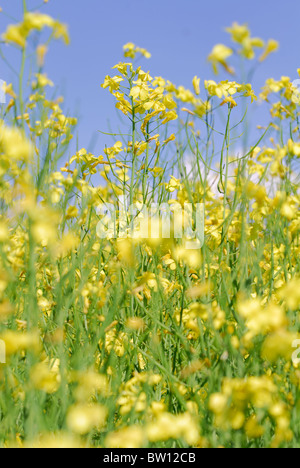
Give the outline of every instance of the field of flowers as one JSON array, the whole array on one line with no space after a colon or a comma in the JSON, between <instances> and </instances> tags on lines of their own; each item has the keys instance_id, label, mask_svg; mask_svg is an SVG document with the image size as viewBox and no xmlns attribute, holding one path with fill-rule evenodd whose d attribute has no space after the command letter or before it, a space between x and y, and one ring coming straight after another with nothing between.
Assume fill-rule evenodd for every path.
<instances>
[{"instance_id":1,"label":"field of flowers","mask_svg":"<svg viewBox=\"0 0 300 468\"><path fill-rule=\"evenodd\" d=\"M67 26L43 13L28 11L24 1L24 15L17 24L8 24L0 43L0 59L9 63L13 48L20 54L21 66L17 83L2 85L6 100L0 107L0 447L113 447L131 448L300 447L300 351L300 215L299 211L300 93L289 77L270 78L261 90L254 91L250 83L256 68L278 49L278 42L252 37L248 26L235 23L228 29L228 45L217 44L208 56L217 81L202 79L191 76L191 90L172 83L164 77L151 77L150 52L131 43L124 45L123 58L102 81L128 131L108 134L101 156L80 148L69 156L77 119L65 114L63 98L51 98L52 83L45 73L47 50L53 40L69 41ZM250 122L249 113L258 100L268 111L268 122ZM204 207L204 238L196 229L196 206ZM27 76L26 59L34 57L35 69ZM228 73L227 81L218 81L219 68ZM243 64L243 74L232 64L235 58ZM37 42L42 31L48 33L48 41ZM163 235L163 228L170 222L170 236ZM249 131L250 123L256 127L255 136Z\"/></svg>"}]
</instances>

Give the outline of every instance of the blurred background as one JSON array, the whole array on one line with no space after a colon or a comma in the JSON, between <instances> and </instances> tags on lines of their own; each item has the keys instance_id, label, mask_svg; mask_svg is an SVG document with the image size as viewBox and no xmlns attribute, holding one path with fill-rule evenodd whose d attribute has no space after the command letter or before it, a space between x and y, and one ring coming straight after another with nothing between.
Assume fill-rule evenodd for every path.
<instances>
[{"instance_id":1,"label":"blurred background","mask_svg":"<svg viewBox=\"0 0 300 468\"><path fill-rule=\"evenodd\" d=\"M102 135L98 131L108 132L120 123L116 114L114 99L107 90L100 88L106 74L113 73L110 68L122 59L122 46L129 41L150 51L153 58L141 62L142 69L150 70L151 76L161 76L179 85L192 88L192 80L195 75L201 77L201 91L204 98L203 83L205 79L216 79L207 58L215 44L222 43L233 46L225 29L235 21L249 24L253 36L257 36L267 40L271 38L280 41L280 50L270 56L257 70L252 83L257 93L268 77L279 79L283 74L293 79L298 79L297 70L300 66L299 37L298 39L300 3L294 0L277 1L271 0L244 2L238 0L214 1L186 0L116 0L108 2L101 0L50 0L47 4L34 0L27 0L28 9L36 9L68 24L72 43L67 47L60 41L52 42L46 61L46 72L58 87L59 93L65 96L65 110L71 115L78 115L79 121L76 145L101 154L104 146L111 143L109 137ZM8 24L22 19L22 0L1 0L0 29L2 33ZM0 57L0 78L8 82L14 82L15 78L14 73ZM12 62L13 67L19 70L21 55L19 51L5 49L5 54ZM260 110L258 105L256 125L266 123L267 111ZM217 79L229 78L222 71Z\"/></svg>"}]
</instances>

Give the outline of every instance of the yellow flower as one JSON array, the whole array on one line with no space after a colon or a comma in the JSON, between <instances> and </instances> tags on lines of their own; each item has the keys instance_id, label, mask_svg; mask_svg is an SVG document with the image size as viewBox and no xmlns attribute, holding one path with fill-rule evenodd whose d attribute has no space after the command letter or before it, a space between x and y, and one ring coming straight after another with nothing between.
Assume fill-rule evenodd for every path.
<instances>
[{"instance_id":1,"label":"yellow flower","mask_svg":"<svg viewBox=\"0 0 300 468\"><path fill-rule=\"evenodd\" d=\"M165 186L167 191L171 193L172 193L177 190L181 190L182 188L182 184L181 184L179 179L177 179L173 176L171 176L169 183L166 183Z\"/></svg>"},{"instance_id":2,"label":"yellow flower","mask_svg":"<svg viewBox=\"0 0 300 468\"><path fill-rule=\"evenodd\" d=\"M175 415L168 413L160 413L155 421L148 424L146 428L147 436L150 442L166 441L170 439L178 439L182 438L191 446L196 444L199 438L200 434L197 422L189 412L186 413Z\"/></svg>"},{"instance_id":3,"label":"yellow flower","mask_svg":"<svg viewBox=\"0 0 300 468\"><path fill-rule=\"evenodd\" d=\"M222 414L225 410L227 406L227 397L221 393L215 393L210 396L209 403L209 409L216 414Z\"/></svg>"},{"instance_id":4,"label":"yellow flower","mask_svg":"<svg viewBox=\"0 0 300 468\"><path fill-rule=\"evenodd\" d=\"M99 404L76 404L69 409L67 416L67 424L70 430L75 433L81 435L87 434L94 429L101 429L105 425L107 417L107 409L103 406Z\"/></svg>"},{"instance_id":5,"label":"yellow flower","mask_svg":"<svg viewBox=\"0 0 300 468\"><path fill-rule=\"evenodd\" d=\"M235 42L241 45L241 49L239 51L240 54L248 59L253 59L255 55L254 51L254 47L259 48L264 47L264 41L259 38L252 38L247 24L241 25L235 22L231 28L226 28L226 31L231 34L231 39Z\"/></svg>"},{"instance_id":6,"label":"yellow flower","mask_svg":"<svg viewBox=\"0 0 300 468\"><path fill-rule=\"evenodd\" d=\"M14 312L14 308L12 306L9 301L5 300L4 302L0 302L0 322L5 320ZM1 273L0 275L0 282L1 280Z\"/></svg>"},{"instance_id":7,"label":"yellow flower","mask_svg":"<svg viewBox=\"0 0 300 468\"><path fill-rule=\"evenodd\" d=\"M177 105L172 96L172 94L166 94L163 99L163 103L167 109L171 110L176 108L177 106Z\"/></svg>"},{"instance_id":8,"label":"yellow flower","mask_svg":"<svg viewBox=\"0 0 300 468\"><path fill-rule=\"evenodd\" d=\"M255 336L259 334L267 334L267 333L279 330L287 324L287 319L283 308L275 304L271 303L264 307L263 307L258 299L238 303L238 313L245 318L247 327L249 331L245 338L246 341L251 340Z\"/></svg>"},{"instance_id":9,"label":"yellow flower","mask_svg":"<svg viewBox=\"0 0 300 468\"><path fill-rule=\"evenodd\" d=\"M26 332L24 333L11 330L8 330L1 334L0 338L5 344L6 350L6 354L9 356L17 353L23 351L31 350L35 352L39 352L41 347L39 334L36 332Z\"/></svg>"},{"instance_id":10,"label":"yellow flower","mask_svg":"<svg viewBox=\"0 0 300 468\"><path fill-rule=\"evenodd\" d=\"M134 86L131 90L129 95L135 100L135 101L139 99L142 101L144 101L148 99L149 97L149 92L147 83L140 79L139 79L133 83L137 86Z\"/></svg>"},{"instance_id":11,"label":"yellow flower","mask_svg":"<svg viewBox=\"0 0 300 468\"><path fill-rule=\"evenodd\" d=\"M127 335L121 331L118 335L115 328L112 329L107 331L106 335L105 336L105 349L109 355L113 349L118 357L122 357L125 353L126 349L126 346L128 339Z\"/></svg>"},{"instance_id":12,"label":"yellow flower","mask_svg":"<svg viewBox=\"0 0 300 468\"><path fill-rule=\"evenodd\" d=\"M23 29L21 25L9 25L6 31L2 36L3 40L7 42L11 42L16 44L23 48L26 44L26 36Z\"/></svg>"},{"instance_id":13,"label":"yellow flower","mask_svg":"<svg viewBox=\"0 0 300 468\"><path fill-rule=\"evenodd\" d=\"M261 377L250 377L243 379L234 379L224 378L222 384L222 391L219 393L212 394L209 400L209 409L215 414L215 425L225 430L231 428L235 430L241 430L245 424L245 431L250 432L255 429L259 432L256 419L249 422L246 421L246 413L251 404L254 408L263 409L271 411L272 406L276 398L277 388L271 379L265 375ZM250 419L256 417L253 414Z\"/></svg>"},{"instance_id":14,"label":"yellow flower","mask_svg":"<svg viewBox=\"0 0 300 468\"><path fill-rule=\"evenodd\" d=\"M200 77L199 79L196 75L193 79L193 84L194 90L196 95L199 95L200 93Z\"/></svg>"},{"instance_id":15,"label":"yellow flower","mask_svg":"<svg viewBox=\"0 0 300 468\"><path fill-rule=\"evenodd\" d=\"M234 22L232 26L227 28L226 27L226 32L230 33L231 35L231 39L235 42L242 44L244 40L250 37L250 31L247 25L248 24L240 25L236 22Z\"/></svg>"},{"instance_id":16,"label":"yellow flower","mask_svg":"<svg viewBox=\"0 0 300 468\"><path fill-rule=\"evenodd\" d=\"M8 228L6 223L0 220L0 243L5 241L8 240L9 236L9 233Z\"/></svg>"},{"instance_id":17,"label":"yellow flower","mask_svg":"<svg viewBox=\"0 0 300 468\"><path fill-rule=\"evenodd\" d=\"M78 386L75 391L75 396L77 400L83 402L96 395L99 394L106 396L109 394L109 384L107 376L97 373L93 371L88 371L84 372L76 372L72 373L72 381L78 381Z\"/></svg>"},{"instance_id":18,"label":"yellow flower","mask_svg":"<svg viewBox=\"0 0 300 468\"><path fill-rule=\"evenodd\" d=\"M9 25L6 31L2 36L5 41L14 43L18 45L23 48L26 46L26 42L29 35L33 30L41 31L44 27L48 27L52 29L55 38L64 38L65 43L69 44L69 37L67 31L67 27L54 19L47 15L35 12L27 12L24 16L23 22L16 25Z\"/></svg>"},{"instance_id":19,"label":"yellow flower","mask_svg":"<svg viewBox=\"0 0 300 468\"><path fill-rule=\"evenodd\" d=\"M77 248L80 242L80 237L71 232L67 232L69 233L64 234L61 239L57 244L55 247L55 251L57 256L61 256L63 257L70 253L72 251Z\"/></svg>"},{"instance_id":20,"label":"yellow flower","mask_svg":"<svg viewBox=\"0 0 300 468\"><path fill-rule=\"evenodd\" d=\"M258 438L263 436L265 432L265 428L259 424L258 420L256 415L252 415L249 419L245 425L245 431L247 436L252 439L254 438Z\"/></svg>"},{"instance_id":21,"label":"yellow flower","mask_svg":"<svg viewBox=\"0 0 300 468\"><path fill-rule=\"evenodd\" d=\"M55 21L53 27L54 38L57 39L63 39L66 45L69 45L70 41L70 39L67 26L57 21Z\"/></svg>"},{"instance_id":22,"label":"yellow flower","mask_svg":"<svg viewBox=\"0 0 300 468\"><path fill-rule=\"evenodd\" d=\"M298 207L296 207L292 200L287 200L282 206L280 211L281 215L290 220L294 219L297 216L298 212Z\"/></svg>"},{"instance_id":23,"label":"yellow flower","mask_svg":"<svg viewBox=\"0 0 300 468\"><path fill-rule=\"evenodd\" d=\"M230 108L233 108L237 106L237 104L235 100L230 96L231 97L226 97L221 104L221 106L227 103L228 105L229 103Z\"/></svg>"},{"instance_id":24,"label":"yellow flower","mask_svg":"<svg viewBox=\"0 0 300 468\"><path fill-rule=\"evenodd\" d=\"M107 75L105 78L104 83L100 86L105 89L105 88L109 87L109 90L112 94L113 92L114 91L118 91L120 86L120 82L124 81L124 79L122 77L118 76L111 77Z\"/></svg>"},{"instance_id":25,"label":"yellow flower","mask_svg":"<svg viewBox=\"0 0 300 468\"><path fill-rule=\"evenodd\" d=\"M77 449L83 447L83 444L80 438L74 437L75 436L62 432L51 433L47 433L41 434L38 438L31 441L25 443L25 448L36 448L55 449L59 448L66 449Z\"/></svg>"},{"instance_id":26,"label":"yellow flower","mask_svg":"<svg viewBox=\"0 0 300 468\"><path fill-rule=\"evenodd\" d=\"M145 432L142 427L138 426L130 426L121 429L117 431L109 433L105 440L105 446L108 448L140 448L144 446L146 437L145 436Z\"/></svg>"},{"instance_id":27,"label":"yellow flower","mask_svg":"<svg viewBox=\"0 0 300 468\"><path fill-rule=\"evenodd\" d=\"M55 23L54 19L49 16L45 14L41 14L36 12L26 12L24 16L24 27L29 31L35 29L40 31L41 30L45 27L52 27Z\"/></svg>"},{"instance_id":28,"label":"yellow flower","mask_svg":"<svg viewBox=\"0 0 300 468\"><path fill-rule=\"evenodd\" d=\"M35 388L43 391L50 394L55 393L59 389L61 381L60 371L59 373L60 362L58 359L50 361L49 363L49 359L37 364L32 368L30 373L31 381Z\"/></svg>"},{"instance_id":29,"label":"yellow flower","mask_svg":"<svg viewBox=\"0 0 300 468\"><path fill-rule=\"evenodd\" d=\"M133 59L136 57L137 53L139 53L148 59L151 58L151 55L146 49L135 46L133 43L128 43L123 46L124 53L124 57L128 57Z\"/></svg>"},{"instance_id":30,"label":"yellow flower","mask_svg":"<svg viewBox=\"0 0 300 468\"><path fill-rule=\"evenodd\" d=\"M241 52L240 50L241 55L250 60L252 60L255 56L254 47L260 48L264 47L264 41L259 38L248 38L243 41Z\"/></svg>"},{"instance_id":31,"label":"yellow flower","mask_svg":"<svg viewBox=\"0 0 300 468\"><path fill-rule=\"evenodd\" d=\"M213 96L218 96L216 97L221 98L224 96L226 99L229 95L233 96L237 91L240 85L239 86L236 82L222 81L217 84L215 81L211 80L206 80L205 83L205 87L210 95Z\"/></svg>"},{"instance_id":32,"label":"yellow flower","mask_svg":"<svg viewBox=\"0 0 300 468\"><path fill-rule=\"evenodd\" d=\"M238 85L237 88L238 92L242 92L244 97L251 97L251 102L253 102L255 100L257 100L257 96L255 95L253 90L251 84L240 84L242 85Z\"/></svg>"},{"instance_id":33,"label":"yellow flower","mask_svg":"<svg viewBox=\"0 0 300 468\"><path fill-rule=\"evenodd\" d=\"M57 234L56 227L54 223L48 220L45 220L41 218L39 219L33 224L32 231L33 236L36 242L42 244L40 245L46 246L53 245L57 238Z\"/></svg>"},{"instance_id":34,"label":"yellow flower","mask_svg":"<svg viewBox=\"0 0 300 468\"><path fill-rule=\"evenodd\" d=\"M66 219L70 219L75 218L78 216L79 212L77 207L75 206L69 206L66 213Z\"/></svg>"},{"instance_id":35,"label":"yellow flower","mask_svg":"<svg viewBox=\"0 0 300 468\"><path fill-rule=\"evenodd\" d=\"M284 358L286 361L290 361L294 350L292 346L294 341L298 339L297 333L291 333L283 329L276 332L268 336L265 340L262 349L261 354L262 358L274 363L280 358Z\"/></svg>"},{"instance_id":36,"label":"yellow flower","mask_svg":"<svg viewBox=\"0 0 300 468\"><path fill-rule=\"evenodd\" d=\"M183 247L178 247L175 252L174 255L175 260L184 262L191 268L198 268L201 266L202 262L202 256L200 248L198 249L187 249Z\"/></svg>"},{"instance_id":37,"label":"yellow flower","mask_svg":"<svg viewBox=\"0 0 300 468\"><path fill-rule=\"evenodd\" d=\"M213 69L216 75L217 73L218 75L218 65L222 65L226 70L227 71L232 74L233 70L229 67L226 61L233 53L233 50L226 46L222 44L217 44L213 49L211 53L208 58L208 61L212 63Z\"/></svg>"},{"instance_id":38,"label":"yellow flower","mask_svg":"<svg viewBox=\"0 0 300 468\"><path fill-rule=\"evenodd\" d=\"M270 40L269 40L266 46L265 50L261 56L259 60L260 60L260 62L264 61L271 53L275 52L279 49L279 45L278 41L272 39Z\"/></svg>"},{"instance_id":39,"label":"yellow flower","mask_svg":"<svg viewBox=\"0 0 300 468\"><path fill-rule=\"evenodd\" d=\"M34 83L33 81L33 89L35 89L39 87L42 88L49 86L53 87L54 85L54 83L49 79L48 78L46 74L37 74L35 75L37 79Z\"/></svg>"},{"instance_id":40,"label":"yellow flower","mask_svg":"<svg viewBox=\"0 0 300 468\"><path fill-rule=\"evenodd\" d=\"M176 138L174 134L173 134L171 135L170 136L170 137L166 139L163 143L164 145L169 143L170 142L175 140Z\"/></svg>"},{"instance_id":41,"label":"yellow flower","mask_svg":"<svg viewBox=\"0 0 300 468\"><path fill-rule=\"evenodd\" d=\"M45 60L45 58L47 51L48 50L46 45L39 45L37 48L37 54L38 64L41 68L44 64Z\"/></svg>"},{"instance_id":42,"label":"yellow flower","mask_svg":"<svg viewBox=\"0 0 300 468\"><path fill-rule=\"evenodd\" d=\"M285 303L288 309L295 311L297 311L300 307L300 279L298 278L294 278L286 284L283 287L279 292L279 296Z\"/></svg>"},{"instance_id":43,"label":"yellow flower","mask_svg":"<svg viewBox=\"0 0 300 468\"><path fill-rule=\"evenodd\" d=\"M294 140L289 139L288 144L288 148L289 152L293 154L298 157L300 157L300 143L296 142L292 141Z\"/></svg>"},{"instance_id":44,"label":"yellow flower","mask_svg":"<svg viewBox=\"0 0 300 468\"><path fill-rule=\"evenodd\" d=\"M168 111L170 112L165 112L159 117L164 120L161 122L164 124L165 124L173 120L176 120L178 117L177 113L174 111Z\"/></svg>"},{"instance_id":45,"label":"yellow flower","mask_svg":"<svg viewBox=\"0 0 300 468\"><path fill-rule=\"evenodd\" d=\"M7 127L0 121L0 153L4 153L9 159L23 161L28 161L31 157L33 153L33 149L31 143L26 139L21 131L17 128Z\"/></svg>"}]
</instances>

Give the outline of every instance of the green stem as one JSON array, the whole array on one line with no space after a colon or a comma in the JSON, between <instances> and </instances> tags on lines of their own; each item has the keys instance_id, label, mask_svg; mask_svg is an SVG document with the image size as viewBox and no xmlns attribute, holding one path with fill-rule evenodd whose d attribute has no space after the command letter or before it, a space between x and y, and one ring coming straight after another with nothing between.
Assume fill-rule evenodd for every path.
<instances>
[{"instance_id":1,"label":"green stem","mask_svg":"<svg viewBox=\"0 0 300 468\"><path fill-rule=\"evenodd\" d=\"M144 163L143 182L143 199L144 205L146 202L146 198L147 198L146 194L147 188L147 177L148 173L149 155L149 122L147 123L146 136L147 140L146 157Z\"/></svg>"},{"instance_id":2,"label":"green stem","mask_svg":"<svg viewBox=\"0 0 300 468\"><path fill-rule=\"evenodd\" d=\"M22 128L25 134L24 112L23 88L23 81L25 68L26 56L26 46L24 46L22 50L22 56L20 73L19 78L19 98L20 106L21 122ZM24 16L27 11L27 9L26 0L23 0L23 10Z\"/></svg>"},{"instance_id":3,"label":"green stem","mask_svg":"<svg viewBox=\"0 0 300 468\"><path fill-rule=\"evenodd\" d=\"M135 116L135 112L133 98L132 101L132 170L131 174L130 193L130 205L133 205L134 189L135 169L136 158L135 145L135 135L136 129Z\"/></svg>"},{"instance_id":4,"label":"green stem","mask_svg":"<svg viewBox=\"0 0 300 468\"><path fill-rule=\"evenodd\" d=\"M20 74L19 79L19 97L20 105L21 121L23 130L25 131L24 118L24 110L23 91L23 81L25 66L26 54L26 50L24 46L22 53L22 58Z\"/></svg>"}]
</instances>

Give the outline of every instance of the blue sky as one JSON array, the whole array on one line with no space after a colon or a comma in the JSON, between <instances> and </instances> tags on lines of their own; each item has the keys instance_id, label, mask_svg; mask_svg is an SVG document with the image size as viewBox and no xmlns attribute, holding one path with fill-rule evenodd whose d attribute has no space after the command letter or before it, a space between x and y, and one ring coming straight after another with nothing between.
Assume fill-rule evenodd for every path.
<instances>
[{"instance_id":1,"label":"blue sky","mask_svg":"<svg viewBox=\"0 0 300 468\"><path fill-rule=\"evenodd\" d=\"M236 21L249 24L253 35L265 39L274 38L280 42L280 51L269 58L257 72L254 83L256 89L263 85L266 78L270 77L279 78L283 75L289 75L293 80L297 78L296 70L300 67L299 32L300 4L297 0L253 0L249 2L234 0L221 1L181 0L116 0L112 1L96 0L49 0L48 4L38 9L68 24L71 37L71 45L67 47L61 42L52 43L47 59L46 71L49 77L59 86L66 99L66 106L70 114L79 114L78 138L80 147L86 147L100 154L104 145L111 143L108 137L101 135L97 130L108 131L108 119L116 123L116 113L112 96L100 87L106 74L110 73L111 67L121 59L122 48L123 44L130 41L148 49L152 54L151 60L143 62L143 68L150 70L152 76L163 76L176 84L190 87L193 76L198 75L202 80L215 78L206 58L208 54L216 43L223 42L229 45L229 36L223 29ZM22 0L1 0L1 5L4 11L20 20ZM0 59L0 77L9 82L14 78ZM0 28L2 32L10 20L0 13ZM15 64L20 59L7 48L6 53L7 57L12 56ZM40 0L27 0L29 8L38 6ZM261 112L258 116L258 123L262 124L264 116Z\"/></svg>"}]
</instances>

